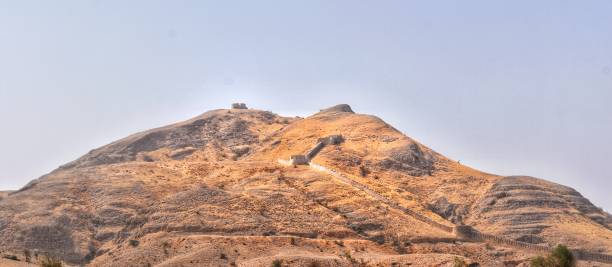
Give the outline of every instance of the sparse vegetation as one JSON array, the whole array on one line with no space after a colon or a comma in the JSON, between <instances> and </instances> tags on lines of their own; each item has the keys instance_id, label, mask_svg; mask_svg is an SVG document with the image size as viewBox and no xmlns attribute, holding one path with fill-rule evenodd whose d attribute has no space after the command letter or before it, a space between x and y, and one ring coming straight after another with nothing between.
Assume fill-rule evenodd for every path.
<instances>
[{"instance_id":1,"label":"sparse vegetation","mask_svg":"<svg viewBox=\"0 0 612 267\"><path fill-rule=\"evenodd\" d=\"M133 247L137 247L139 244L139 242L140 241L131 239L130 241L129 239L129 244Z\"/></svg>"},{"instance_id":2,"label":"sparse vegetation","mask_svg":"<svg viewBox=\"0 0 612 267\"><path fill-rule=\"evenodd\" d=\"M407 252L403 242L402 243L400 239L398 236L394 236L393 238L392 236L392 243L395 250L398 254L406 254Z\"/></svg>"},{"instance_id":3,"label":"sparse vegetation","mask_svg":"<svg viewBox=\"0 0 612 267\"><path fill-rule=\"evenodd\" d=\"M276 231L270 230L272 231L267 231L263 233L263 236L274 236L276 235Z\"/></svg>"},{"instance_id":4,"label":"sparse vegetation","mask_svg":"<svg viewBox=\"0 0 612 267\"><path fill-rule=\"evenodd\" d=\"M562 245L557 245L550 254L545 257L539 256L531 260L531 267L571 267L575 266L575 258L571 252L566 246Z\"/></svg>"},{"instance_id":5,"label":"sparse vegetation","mask_svg":"<svg viewBox=\"0 0 612 267\"><path fill-rule=\"evenodd\" d=\"M509 196L508 192L502 192L497 194L496 193L496 198L499 199L501 199Z\"/></svg>"},{"instance_id":6,"label":"sparse vegetation","mask_svg":"<svg viewBox=\"0 0 612 267\"><path fill-rule=\"evenodd\" d=\"M31 263L31 254L29 250L25 249L24 252L25 261L29 263L30 261Z\"/></svg>"},{"instance_id":7,"label":"sparse vegetation","mask_svg":"<svg viewBox=\"0 0 612 267\"><path fill-rule=\"evenodd\" d=\"M371 237L370 236L369 240L375 242L380 245L381 245L385 244L386 240L384 239L386 239L384 235L376 235Z\"/></svg>"},{"instance_id":8,"label":"sparse vegetation","mask_svg":"<svg viewBox=\"0 0 612 267\"><path fill-rule=\"evenodd\" d=\"M340 256L344 256L349 262L351 262L352 265L354 265L358 264L358 261L354 258L352 256L350 252L351 251L345 250L347 251L344 251L343 255Z\"/></svg>"},{"instance_id":9,"label":"sparse vegetation","mask_svg":"<svg viewBox=\"0 0 612 267\"><path fill-rule=\"evenodd\" d=\"M61 261L62 260L56 259L58 258L48 256L44 256L41 261L40 264L41 267L62 267L63 265Z\"/></svg>"},{"instance_id":10,"label":"sparse vegetation","mask_svg":"<svg viewBox=\"0 0 612 267\"><path fill-rule=\"evenodd\" d=\"M168 255L169 254L168 249L170 246L169 242L168 241L164 241L162 244L163 250L165 255Z\"/></svg>"},{"instance_id":11,"label":"sparse vegetation","mask_svg":"<svg viewBox=\"0 0 612 267\"><path fill-rule=\"evenodd\" d=\"M220 255L220 259L226 260L227 258L226 254L222 253Z\"/></svg>"},{"instance_id":12,"label":"sparse vegetation","mask_svg":"<svg viewBox=\"0 0 612 267\"><path fill-rule=\"evenodd\" d=\"M453 267L466 267L468 266L464 259L457 257L455 257L453 263Z\"/></svg>"},{"instance_id":13,"label":"sparse vegetation","mask_svg":"<svg viewBox=\"0 0 612 267\"><path fill-rule=\"evenodd\" d=\"M548 259L541 256L538 256L538 257L531 259L530 264L531 267L544 267L551 266L553 265L549 265Z\"/></svg>"},{"instance_id":14,"label":"sparse vegetation","mask_svg":"<svg viewBox=\"0 0 612 267\"><path fill-rule=\"evenodd\" d=\"M363 165L361 165L360 164L359 169L360 176L365 177L371 172Z\"/></svg>"},{"instance_id":15,"label":"sparse vegetation","mask_svg":"<svg viewBox=\"0 0 612 267\"><path fill-rule=\"evenodd\" d=\"M12 260L17 261L20 260L16 257L18 256L13 255L5 255L2 257L8 259Z\"/></svg>"},{"instance_id":16,"label":"sparse vegetation","mask_svg":"<svg viewBox=\"0 0 612 267\"><path fill-rule=\"evenodd\" d=\"M283 260L277 259L273 261L271 266L274 267L282 267L282 261Z\"/></svg>"}]
</instances>

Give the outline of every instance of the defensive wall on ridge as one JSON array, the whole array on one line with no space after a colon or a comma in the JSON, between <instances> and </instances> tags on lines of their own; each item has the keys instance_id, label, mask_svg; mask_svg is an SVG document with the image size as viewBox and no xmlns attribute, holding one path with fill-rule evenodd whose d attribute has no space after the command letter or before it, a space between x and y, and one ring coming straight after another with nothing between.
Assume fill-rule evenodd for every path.
<instances>
[{"instance_id":1,"label":"defensive wall on ridge","mask_svg":"<svg viewBox=\"0 0 612 267\"><path fill-rule=\"evenodd\" d=\"M533 244L514 240L494 235L482 233L470 226L466 225L456 225L452 227L435 221L421 214L403 206L371 189L366 185L356 181L341 173L310 161L327 145L336 145L345 141L341 135L333 135L318 140L317 144L302 157L299 155L292 156L289 163L294 165L309 165L312 169L329 174L340 181L366 193L373 198L418 220L439 229L456 235L460 239L473 242L485 242L527 250L547 253L551 251L552 247L544 245ZM583 250L571 249L572 253L577 259L587 261L593 261L612 264L612 255L591 252ZM299 159L299 164L295 163L294 159ZM279 162L284 164L287 162L279 159Z\"/></svg>"}]
</instances>

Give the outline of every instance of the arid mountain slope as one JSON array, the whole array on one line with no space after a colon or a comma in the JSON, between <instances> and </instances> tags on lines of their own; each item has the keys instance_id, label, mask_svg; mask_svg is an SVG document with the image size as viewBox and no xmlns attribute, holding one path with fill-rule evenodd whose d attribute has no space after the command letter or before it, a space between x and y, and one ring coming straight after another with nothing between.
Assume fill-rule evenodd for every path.
<instances>
[{"instance_id":1,"label":"arid mountain slope","mask_svg":"<svg viewBox=\"0 0 612 267\"><path fill-rule=\"evenodd\" d=\"M283 117L270 112L247 109L214 110L187 121L139 133L97 149L30 183L20 190L0 199L0 253L25 259L25 251L34 255L51 254L73 265L86 264L93 266L228 266L268 266L278 258L288 264L305 265L316 262L323 266L351 265L357 262L386 266L393 262L425 266L451 264L456 258L489 266L516 265L529 259L536 252L501 246L492 247L478 242L460 242L454 234L436 226L472 225L484 233L502 235L524 242L553 245L561 242L574 248L612 255L612 234L609 215L595 207L575 190L539 179L524 177L500 177L475 170L444 157L398 131L377 117L355 113L345 104L321 111L305 119ZM312 161L370 190L365 191L309 166L284 166L277 161L308 152L320 139L330 135L342 135L344 142L338 145L324 147ZM418 215L407 213L390 204L394 203ZM383 204L376 194L390 202Z\"/></svg>"},{"instance_id":2,"label":"arid mountain slope","mask_svg":"<svg viewBox=\"0 0 612 267\"><path fill-rule=\"evenodd\" d=\"M9 195L12 191L0 191L0 200L1 200Z\"/></svg>"}]
</instances>

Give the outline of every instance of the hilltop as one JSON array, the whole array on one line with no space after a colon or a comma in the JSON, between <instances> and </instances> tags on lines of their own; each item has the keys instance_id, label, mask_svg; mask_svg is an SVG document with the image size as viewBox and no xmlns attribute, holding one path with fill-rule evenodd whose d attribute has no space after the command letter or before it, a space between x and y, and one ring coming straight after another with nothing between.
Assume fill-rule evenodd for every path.
<instances>
[{"instance_id":1,"label":"hilltop","mask_svg":"<svg viewBox=\"0 0 612 267\"><path fill-rule=\"evenodd\" d=\"M0 195L0 254L16 256L24 262L27 250L34 262L37 255L50 254L72 265L111 266L268 266L276 260L295 265L347 266L359 264L387 266L393 263L423 266L452 264L457 259L486 266L520 265L543 252L536 249L564 243L574 251L602 255L612 255L612 216L597 208L573 189L538 178L519 176L504 177L476 170L450 159L407 136L376 116L355 113L347 104L322 110L306 118L288 117L235 104L232 109L213 110L186 121L132 135L97 149L31 182L20 190ZM341 136L342 142L324 145L305 165L284 164L293 156L306 154L329 136ZM457 232L457 227L468 225L480 234L503 238L494 243Z\"/></svg>"}]
</instances>

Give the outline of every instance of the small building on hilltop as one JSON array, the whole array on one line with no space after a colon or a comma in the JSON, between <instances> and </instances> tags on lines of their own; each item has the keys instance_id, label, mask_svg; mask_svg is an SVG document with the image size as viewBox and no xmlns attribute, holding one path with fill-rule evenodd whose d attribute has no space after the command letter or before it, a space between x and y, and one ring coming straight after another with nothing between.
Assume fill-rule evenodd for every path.
<instances>
[{"instance_id":1,"label":"small building on hilltop","mask_svg":"<svg viewBox=\"0 0 612 267\"><path fill-rule=\"evenodd\" d=\"M245 103L233 103L231 106L232 109L248 109Z\"/></svg>"}]
</instances>

